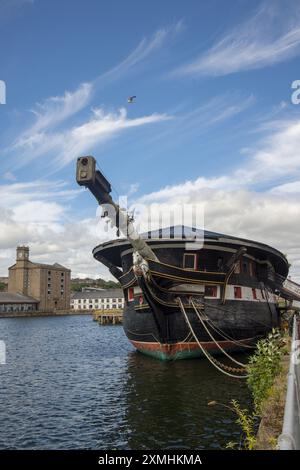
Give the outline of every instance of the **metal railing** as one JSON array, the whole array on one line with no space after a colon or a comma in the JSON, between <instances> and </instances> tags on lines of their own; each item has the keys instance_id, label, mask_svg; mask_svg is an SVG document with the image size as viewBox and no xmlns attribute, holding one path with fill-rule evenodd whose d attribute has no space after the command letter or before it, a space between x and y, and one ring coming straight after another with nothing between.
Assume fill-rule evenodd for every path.
<instances>
[{"instance_id":1,"label":"metal railing","mask_svg":"<svg viewBox=\"0 0 300 470\"><path fill-rule=\"evenodd\" d=\"M278 439L278 448L281 450L300 450L300 355L299 351L300 347L298 324L296 317L294 315L292 343L291 347L289 373L287 379L287 390L283 426L282 433Z\"/></svg>"}]
</instances>

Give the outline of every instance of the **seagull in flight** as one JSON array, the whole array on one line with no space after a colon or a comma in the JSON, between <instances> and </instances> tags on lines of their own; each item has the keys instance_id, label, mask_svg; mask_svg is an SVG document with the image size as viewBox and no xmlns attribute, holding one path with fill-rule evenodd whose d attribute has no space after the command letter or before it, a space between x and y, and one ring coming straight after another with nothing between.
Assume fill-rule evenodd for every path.
<instances>
[{"instance_id":1,"label":"seagull in flight","mask_svg":"<svg viewBox=\"0 0 300 470\"><path fill-rule=\"evenodd\" d=\"M130 104L134 103L134 101L136 98L135 94L134 96L129 96L127 100L129 104L130 102Z\"/></svg>"}]
</instances>

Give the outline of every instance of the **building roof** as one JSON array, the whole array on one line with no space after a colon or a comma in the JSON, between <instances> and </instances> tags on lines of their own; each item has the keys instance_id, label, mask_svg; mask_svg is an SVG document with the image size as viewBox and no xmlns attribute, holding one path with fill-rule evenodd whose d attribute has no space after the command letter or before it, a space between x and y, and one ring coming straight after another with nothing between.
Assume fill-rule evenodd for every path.
<instances>
[{"instance_id":1,"label":"building roof","mask_svg":"<svg viewBox=\"0 0 300 470\"><path fill-rule=\"evenodd\" d=\"M38 303L39 301L31 297L29 297L19 293L0 292L0 304L7 303Z\"/></svg>"},{"instance_id":2,"label":"building roof","mask_svg":"<svg viewBox=\"0 0 300 470\"><path fill-rule=\"evenodd\" d=\"M122 289L106 289L106 290L90 292L78 292L74 293L71 295L71 299L89 299L110 298L122 298L124 297Z\"/></svg>"},{"instance_id":3,"label":"building roof","mask_svg":"<svg viewBox=\"0 0 300 470\"><path fill-rule=\"evenodd\" d=\"M53 268L61 270L70 271L70 269L65 267L62 265L58 263L55 263L51 265L49 264L38 263L32 262L35 265L41 268L46 268L53 269Z\"/></svg>"},{"instance_id":4,"label":"building roof","mask_svg":"<svg viewBox=\"0 0 300 470\"><path fill-rule=\"evenodd\" d=\"M65 267L58 263L50 264L37 263L30 260L29 260L26 262L32 266L29 267L34 268L47 269L51 270L52 269L57 269L65 271L71 271L70 269ZM15 267L16 266L16 262L15 264L9 267L9 270Z\"/></svg>"},{"instance_id":5,"label":"building roof","mask_svg":"<svg viewBox=\"0 0 300 470\"><path fill-rule=\"evenodd\" d=\"M102 291L106 290L104 288L94 287L90 287L86 286L88 287L82 287L82 292L95 292Z\"/></svg>"}]
</instances>

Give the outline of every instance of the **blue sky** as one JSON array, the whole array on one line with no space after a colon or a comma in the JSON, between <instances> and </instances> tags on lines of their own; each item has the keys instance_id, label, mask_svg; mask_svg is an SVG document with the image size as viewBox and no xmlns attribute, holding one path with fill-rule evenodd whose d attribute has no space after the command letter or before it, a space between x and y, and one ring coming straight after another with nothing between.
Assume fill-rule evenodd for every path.
<instances>
[{"instance_id":1,"label":"blue sky","mask_svg":"<svg viewBox=\"0 0 300 470\"><path fill-rule=\"evenodd\" d=\"M273 245L289 255L293 277L300 280L299 228L300 160L300 107L291 102L291 83L300 78L300 5L296 0L172 1L98 1L0 0L0 38L1 56L0 79L5 81L7 88L6 105L0 105L0 187L2 219L0 223L0 274L5 275L7 266L13 262L15 245L19 243L30 243L33 259L59 261L71 267L75 275L108 275L91 257L91 248L104 237L95 220L96 206L91 196L77 187L74 179L76 158L84 153L93 154L119 194L128 194L131 202L166 204L180 201L205 203L205 228L256 239ZM128 95L138 96L134 104L127 104Z\"/></svg>"}]
</instances>

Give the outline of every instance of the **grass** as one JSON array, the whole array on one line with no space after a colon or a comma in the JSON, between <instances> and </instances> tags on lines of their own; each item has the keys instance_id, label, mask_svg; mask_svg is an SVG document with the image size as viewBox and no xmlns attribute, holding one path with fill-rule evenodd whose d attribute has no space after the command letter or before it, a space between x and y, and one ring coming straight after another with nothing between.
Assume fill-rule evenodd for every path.
<instances>
[{"instance_id":1,"label":"grass","mask_svg":"<svg viewBox=\"0 0 300 470\"><path fill-rule=\"evenodd\" d=\"M287 379L286 381L289 365L289 360L288 356L284 356L281 362L281 369L268 393L267 397L262 404L261 409L261 420L254 448L257 450L272 450L276 449L278 438L282 431L283 420L287 385Z\"/></svg>"}]
</instances>

